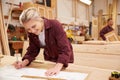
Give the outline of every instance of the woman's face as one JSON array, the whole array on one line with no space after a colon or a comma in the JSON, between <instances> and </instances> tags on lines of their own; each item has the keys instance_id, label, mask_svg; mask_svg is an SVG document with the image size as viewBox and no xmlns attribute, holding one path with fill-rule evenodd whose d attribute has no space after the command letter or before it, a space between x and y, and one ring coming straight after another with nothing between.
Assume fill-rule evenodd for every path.
<instances>
[{"instance_id":1,"label":"woman's face","mask_svg":"<svg viewBox=\"0 0 120 80\"><path fill-rule=\"evenodd\" d=\"M30 20L22 24L24 25L27 32L32 33L36 35L37 35L41 34L39 33L42 32L43 28L44 24L43 26L44 22L40 20L36 20L32 19L33 20Z\"/></svg>"}]
</instances>

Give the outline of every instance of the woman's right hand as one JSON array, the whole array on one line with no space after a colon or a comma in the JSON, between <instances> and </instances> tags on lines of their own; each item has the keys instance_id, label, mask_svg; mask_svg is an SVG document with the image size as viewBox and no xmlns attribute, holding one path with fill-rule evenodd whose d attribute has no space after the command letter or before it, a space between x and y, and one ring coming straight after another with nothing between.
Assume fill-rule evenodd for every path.
<instances>
[{"instance_id":1,"label":"woman's right hand","mask_svg":"<svg viewBox=\"0 0 120 80\"><path fill-rule=\"evenodd\" d=\"M24 67L30 62L26 59L23 61L18 61L13 64L16 69L19 69Z\"/></svg>"}]
</instances>

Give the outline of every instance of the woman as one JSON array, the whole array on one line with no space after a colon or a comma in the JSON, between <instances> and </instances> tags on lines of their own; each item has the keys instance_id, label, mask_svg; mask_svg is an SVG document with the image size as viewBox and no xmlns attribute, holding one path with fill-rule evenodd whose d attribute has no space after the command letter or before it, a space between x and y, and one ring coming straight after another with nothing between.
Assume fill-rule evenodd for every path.
<instances>
[{"instance_id":1,"label":"woman","mask_svg":"<svg viewBox=\"0 0 120 80\"><path fill-rule=\"evenodd\" d=\"M68 65L68 63L73 63L74 59L73 56L73 52L72 47L68 40L66 36L66 34L63 29L61 24L56 20L49 20L45 18L41 18L39 13L38 13L36 8L29 8L25 10L24 10L20 16L20 21L21 23L25 28L28 33L29 41L29 46L26 53L22 59L22 62L15 62L14 66L18 69L21 68L22 68L30 64L35 58L38 54L40 50L40 48L44 48L44 59L47 60L51 61L56 62L56 65L52 68L46 71L46 76L51 76L57 74L63 67L67 67Z\"/></svg>"}]
</instances>

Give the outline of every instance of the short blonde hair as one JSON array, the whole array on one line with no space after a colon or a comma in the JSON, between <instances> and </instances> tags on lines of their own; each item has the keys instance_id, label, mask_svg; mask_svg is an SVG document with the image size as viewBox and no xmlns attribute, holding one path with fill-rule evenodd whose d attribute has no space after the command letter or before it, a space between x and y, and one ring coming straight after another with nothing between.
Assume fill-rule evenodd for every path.
<instances>
[{"instance_id":1,"label":"short blonde hair","mask_svg":"<svg viewBox=\"0 0 120 80\"><path fill-rule=\"evenodd\" d=\"M20 16L19 18L20 24L24 25L23 24L23 23L28 21L32 19L40 17L40 13L38 12L37 8L33 7L29 7L31 8L28 8L24 10L23 11Z\"/></svg>"}]
</instances>

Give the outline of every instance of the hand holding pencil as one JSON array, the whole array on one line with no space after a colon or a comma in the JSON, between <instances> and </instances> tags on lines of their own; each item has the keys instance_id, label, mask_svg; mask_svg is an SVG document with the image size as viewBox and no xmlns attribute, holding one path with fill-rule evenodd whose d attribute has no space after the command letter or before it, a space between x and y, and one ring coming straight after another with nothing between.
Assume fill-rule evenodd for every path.
<instances>
[{"instance_id":1,"label":"hand holding pencil","mask_svg":"<svg viewBox=\"0 0 120 80\"><path fill-rule=\"evenodd\" d=\"M17 61L13 64L16 69L19 69L24 67L30 62L26 59L23 61Z\"/></svg>"}]
</instances>

